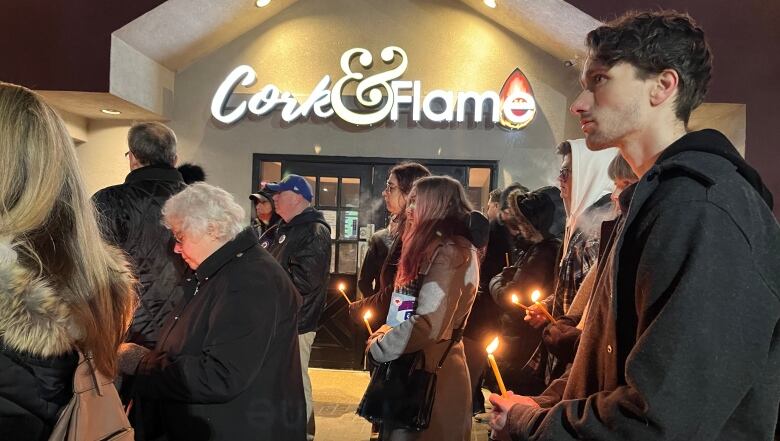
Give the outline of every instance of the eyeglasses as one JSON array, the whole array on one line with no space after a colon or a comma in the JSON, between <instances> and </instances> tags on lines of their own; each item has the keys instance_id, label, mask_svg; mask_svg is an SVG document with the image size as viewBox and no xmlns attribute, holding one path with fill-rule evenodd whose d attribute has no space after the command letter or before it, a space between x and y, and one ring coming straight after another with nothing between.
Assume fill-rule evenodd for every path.
<instances>
[{"instance_id":1,"label":"eyeglasses","mask_svg":"<svg viewBox=\"0 0 780 441\"><path fill-rule=\"evenodd\" d=\"M558 176L559 180L563 181L567 181L571 175L571 168L567 167L564 167L559 170L559 174Z\"/></svg>"},{"instance_id":2,"label":"eyeglasses","mask_svg":"<svg viewBox=\"0 0 780 441\"><path fill-rule=\"evenodd\" d=\"M127 150L129 151L125 152L124 156L127 157L128 157L131 152L132 151Z\"/></svg>"},{"instance_id":3,"label":"eyeglasses","mask_svg":"<svg viewBox=\"0 0 780 441\"><path fill-rule=\"evenodd\" d=\"M180 244L182 243L184 234L183 232L173 232L173 236L176 242Z\"/></svg>"},{"instance_id":4,"label":"eyeglasses","mask_svg":"<svg viewBox=\"0 0 780 441\"><path fill-rule=\"evenodd\" d=\"M397 186L388 181L383 191L389 193L391 193L400 187Z\"/></svg>"}]
</instances>

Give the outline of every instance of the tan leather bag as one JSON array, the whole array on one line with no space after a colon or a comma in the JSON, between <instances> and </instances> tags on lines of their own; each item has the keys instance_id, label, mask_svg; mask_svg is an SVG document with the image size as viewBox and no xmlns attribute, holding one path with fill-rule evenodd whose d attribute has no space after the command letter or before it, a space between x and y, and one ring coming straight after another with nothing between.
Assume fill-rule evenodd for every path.
<instances>
[{"instance_id":1,"label":"tan leather bag","mask_svg":"<svg viewBox=\"0 0 780 441\"><path fill-rule=\"evenodd\" d=\"M102 374L94 368L90 354L85 356L79 351L79 363L74 374L73 385L74 394L67 406L62 411L48 441L134 441L134 431L130 425L122 406L121 401L112 380Z\"/></svg>"}]
</instances>

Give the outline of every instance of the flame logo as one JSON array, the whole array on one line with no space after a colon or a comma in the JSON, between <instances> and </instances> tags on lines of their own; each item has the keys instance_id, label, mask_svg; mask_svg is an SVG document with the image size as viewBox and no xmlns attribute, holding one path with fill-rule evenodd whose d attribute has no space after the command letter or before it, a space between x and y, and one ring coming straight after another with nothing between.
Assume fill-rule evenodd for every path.
<instances>
[{"instance_id":1,"label":"flame logo","mask_svg":"<svg viewBox=\"0 0 780 441\"><path fill-rule=\"evenodd\" d=\"M506 80L499 94L502 109L506 109L506 101L511 98L516 107L508 111L512 113L514 122L508 118L502 110L500 117L499 125L508 129L515 130L521 129L527 126L534 119L536 112L536 105L533 96L533 91L527 78L519 68L515 68Z\"/></svg>"}]
</instances>

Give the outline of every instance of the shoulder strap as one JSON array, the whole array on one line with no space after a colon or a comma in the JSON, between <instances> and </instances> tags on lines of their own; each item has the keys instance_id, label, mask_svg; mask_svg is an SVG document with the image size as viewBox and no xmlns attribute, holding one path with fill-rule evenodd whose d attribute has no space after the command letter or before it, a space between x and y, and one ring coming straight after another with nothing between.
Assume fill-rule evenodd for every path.
<instances>
[{"instance_id":1,"label":"shoulder strap","mask_svg":"<svg viewBox=\"0 0 780 441\"><path fill-rule=\"evenodd\" d=\"M441 368L448 354L453 346L462 339L464 329L471 312L470 308L460 326L452 331L452 335L448 345L439 362L437 365L436 370L437 371ZM418 273L422 276L427 275L444 243L440 243L435 250L425 270Z\"/></svg>"}]
</instances>

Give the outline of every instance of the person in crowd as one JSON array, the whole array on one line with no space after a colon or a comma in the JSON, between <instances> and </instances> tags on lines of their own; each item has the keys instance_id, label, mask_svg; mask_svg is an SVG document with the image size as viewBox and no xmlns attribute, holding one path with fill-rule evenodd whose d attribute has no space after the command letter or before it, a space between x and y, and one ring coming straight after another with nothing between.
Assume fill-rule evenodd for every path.
<instances>
[{"instance_id":1,"label":"person in crowd","mask_svg":"<svg viewBox=\"0 0 780 441\"><path fill-rule=\"evenodd\" d=\"M557 271L557 277L553 294L545 298L543 304L556 319L567 313L582 282L591 269L595 267L599 249L601 224L606 220L614 218L610 196L612 185L607 172L608 166L617 153L616 149L610 149L594 152L588 150L583 139L569 141L563 141L557 148L557 152L562 158L558 179L560 190L567 216L565 234ZM560 377L566 369L567 364L558 359L548 351L547 345L540 345L529 364L529 369L544 376L546 385ZM531 305L526 315L526 319L534 328L541 328L548 324L547 318L542 314L536 305Z\"/></svg>"},{"instance_id":2,"label":"person in crowd","mask_svg":"<svg viewBox=\"0 0 780 441\"><path fill-rule=\"evenodd\" d=\"M9 440L47 440L63 408L73 396L73 376L79 359L78 351L91 355L94 367L106 376L113 377L116 371L117 359L116 352L128 328L136 302L135 281L123 253L101 239L93 206L86 192L72 140L62 120L37 94L23 87L0 82L0 234L0 437Z\"/></svg>"},{"instance_id":3,"label":"person in crowd","mask_svg":"<svg viewBox=\"0 0 780 441\"><path fill-rule=\"evenodd\" d=\"M541 406L534 398L518 395L490 396L495 406L490 423L496 436L518 440L627 439L658 440L772 440L777 422L780 346L776 344L780 318L780 259L780 226L772 214L773 198L756 171L746 163L726 137L714 130L687 132L690 113L702 102L710 80L712 56L702 30L688 15L670 11L629 13L590 32L586 37L587 54L581 78L583 89L570 108L579 117L588 147L595 151L616 145L640 181L622 192L619 199L624 213L601 259L587 321L601 326L586 325L562 396Z\"/></svg>"},{"instance_id":4,"label":"person in crowd","mask_svg":"<svg viewBox=\"0 0 780 441\"><path fill-rule=\"evenodd\" d=\"M131 343L120 346L120 371L135 376L133 395L137 416L134 420L141 439L222 440L305 440L305 406L298 341L298 310L302 300L284 270L271 255L259 246L257 237L250 228L243 229L244 211L225 190L203 183L195 183L169 199L162 210L164 223L176 238L175 251L194 272L194 276L185 282L185 294L164 327L159 342L153 350Z\"/></svg>"},{"instance_id":5,"label":"person in crowd","mask_svg":"<svg viewBox=\"0 0 780 441\"><path fill-rule=\"evenodd\" d=\"M508 209L506 192L499 189L491 191L488 214L489 224L489 238L485 254L480 267L479 287L467 326L464 332L463 341L473 394L473 413L477 415L485 412L485 402L482 392L484 373L487 362L485 355L485 348L494 335L500 333L499 319L501 312L490 295L489 286L490 280L504 268L509 260L527 245L519 232L510 232L501 218L504 210ZM517 189L526 194L528 190L518 182L510 184L507 189ZM488 384L492 383L492 378L488 376ZM505 206L500 205L503 199Z\"/></svg>"},{"instance_id":6,"label":"person in crowd","mask_svg":"<svg viewBox=\"0 0 780 441\"><path fill-rule=\"evenodd\" d=\"M387 210L391 217L387 228L391 241L386 257L382 264L379 276L379 287L375 294L354 302L349 307L350 317L361 326L365 309L373 312L370 322L373 330L384 324L386 319L401 251L403 231L406 221L406 210L408 198L414 182L423 177L430 176L429 170L421 164L412 162L403 162L390 169L385 188L382 193Z\"/></svg>"},{"instance_id":7,"label":"person in crowd","mask_svg":"<svg viewBox=\"0 0 780 441\"><path fill-rule=\"evenodd\" d=\"M301 368L306 401L307 427L307 439L313 439L315 431L311 383L308 371L309 360L320 318L324 308L328 285L331 254L331 236L330 227L321 212L311 207L313 192L305 178L291 173L278 183L267 184L265 188L273 194L272 198L277 213L283 220L269 228L260 239L262 247L266 248L283 268L302 297L303 301L298 317L298 330Z\"/></svg>"},{"instance_id":8,"label":"person in crowd","mask_svg":"<svg viewBox=\"0 0 780 441\"><path fill-rule=\"evenodd\" d=\"M486 213L485 213L489 221L491 222L497 219L501 211L500 202L500 197L502 190L498 188L493 190L489 194L489 196Z\"/></svg>"},{"instance_id":9,"label":"person in crowd","mask_svg":"<svg viewBox=\"0 0 780 441\"><path fill-rule=\"evenodd\" d=\"M189 163L183 163L177 167L177 169L181 175L184 183L188 185L197 182L205 182L207 176L204 170L201 166L195 164Z\"/></svg>"},{"instance_id":10,"label":"person in crowd","mask_svg":"<svg viewBox=\"0 0 780 441\"><path fill-rule=\"evenodd\" d=\"M262 188L256 192L250 195L249 199L253 201L254 205L255 217L252 221L252 226L259 238L270 228L280 222L281 218L276 212L273 199L273 193L266 188Z\"/></svg>"},{"instance_id":11,"label":"person in crowd","mask_svg":"<svg viewBox=\"0 0 780 441\"><path fill-rule=\"evenodd\" d=\"M566 313L583 279L594 265L598 255L601 222L614 217L610 196L613 186L606 170L618 151L610 149L593 152L587 149L584 140L563 141L556 149L562 159L558 179L561 194L566 210L566 227L554 294L546 299L545 305L553 316L557 317ZM527 318L533 326L540 327L548 322L535 307L530 310Z\"/></svg>"},{"instance_id":12,"label":"person in crowd","mask_svg":"<svg viewBox=\"0 0 780 441\"><path fill-rule=\"evenodd\" d=\"M100 215L102 234L105 239L125 251L129 256L138 280L139 305L135 313L127 340L152 349L155 345L161 328L180 293L177 286L187 268L173 252L173 236L161 223L161 209L168 198L185 188L185 184L180 173L176 169L176 136L170 128L158 122L145 122L133 125L128 132L129 150L125 153L130 170L124 183L99 190L92 198Z\"/></svg>"},{"instance_id":13,"label":"person in crowd","mask_svg":"<svg viewBox=\"0 0 780 441\"><path fill-rule=\"evenodd\" d=\"M584 327L597 272L594 264L594 270L589 272L584 278L567 314L558 318L555 324L548 324L543 330L543 339L545 346L552 355L556 357L559 363L565 366L573 362L578 347L581 334ZM619 202L619 195L628 187L639 180L621 154L616 156L609 164L608 175L615 185L611 197L614 213L619 216L622 212ZM599 255L603 254L603 250L606 245L606 239L610 237L618 220L614 219L602 222L600 237L604 237Z\"/></svg>"},{"instance_id":14,"label":"person in crowd","mask_svg":"<svg viewBox=\"0 0 780 441\"><path fill-rule=\"evenodd\" d=\"M404 231L402 249L395 281L396 290L416 290L416 305L410 317L394 327L384 325L369 338L368 353L377 362L386 362L415 351L424 351L425 369L433 372L453 337L457 340L457 330L464 326L477 291L479 258L477 250L467 237L471 206L460 183L450 177L437 176L418 179L410 193L406 211L409 223ZM385 441L402 440L469 440L471 436L471 393L462 342L457 342L451 347L438 374L432 412L428 428L420 432L411 432L397 426L389 415L383 422L381 439Z\"/></svg>"},{"instance_id":15,"label":"person in crowd","mask_svg":"<svg viewBox=\"0 0 780 441\"><path fill-rule=\"evenodd\" d=\"M556 264L565 222L563 203L558 189L554 187L544 187L530 193L524 193L520 190L513 191L508 197L508 211L502 214L503 221L513 231L517 231L529 244L512 265L507 267L490 281L489 292L500 309L500 330L504 343L502 351L498 358L506 385L516 391L523 391L529 394L541 392L544 388L544 375L530 370L526 365L540 342L541 333L524 322L525 311L512 302L512 295L516 296L521 304L530 305L532 292L537 290L541 293L551 293L555 285Z\"/></svg>"}]
</instances>

